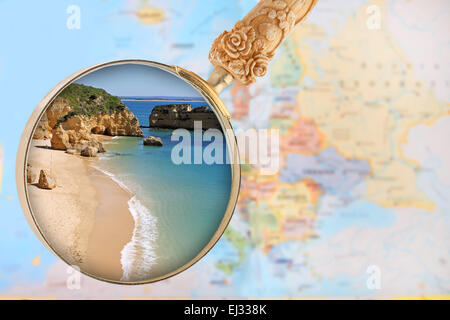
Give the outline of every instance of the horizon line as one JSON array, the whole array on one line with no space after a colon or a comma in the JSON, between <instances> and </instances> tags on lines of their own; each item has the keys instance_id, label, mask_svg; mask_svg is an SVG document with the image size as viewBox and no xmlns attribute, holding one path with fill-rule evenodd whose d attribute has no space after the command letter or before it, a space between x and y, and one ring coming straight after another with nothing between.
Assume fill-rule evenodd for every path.
<instances>
[{"instance_id":1,"label":"horizon line","mask_svg":"<svg viewBox=\"0 0 450 320\"><path fill-rule=\"evenodd\" d=\"M206 101L203 97L191 96L128 96L125 95L121 96L117 96L122 100L137 100L158 101L181 101L202 102L206 102Z\"/></svg>"}]
</instances>

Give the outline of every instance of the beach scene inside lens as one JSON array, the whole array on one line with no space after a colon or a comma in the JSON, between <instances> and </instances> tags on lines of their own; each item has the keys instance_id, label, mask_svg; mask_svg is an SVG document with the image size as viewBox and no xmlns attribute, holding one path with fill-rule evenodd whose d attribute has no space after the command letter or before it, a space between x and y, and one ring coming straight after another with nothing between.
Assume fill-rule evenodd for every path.
<instances>
[{"instance_id":1,"label":"beach scene inside lens","mask_svg":"<svg viewBox=\"0 0 450 320\"><path fill-rule=\"evenodd\" d=\"M114 282L149 282L181 270L205 251L223 221L230 198L232 173L224 131L214 110L192 85L169 72L153 65L129 63L107 66L93 71L66 86L46 108L36 126L29 148L26 171L28 201L37 226L49 246L66 262L95 277Z\"/></svg>"}]
</instances>

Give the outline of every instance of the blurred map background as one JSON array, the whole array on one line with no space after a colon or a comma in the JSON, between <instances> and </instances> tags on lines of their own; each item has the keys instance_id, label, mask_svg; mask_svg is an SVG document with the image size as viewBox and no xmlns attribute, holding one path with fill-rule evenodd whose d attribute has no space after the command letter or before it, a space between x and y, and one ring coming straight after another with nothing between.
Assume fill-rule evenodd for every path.
<instances>
[{"instance_id":1,"label":"blurred map background","mask_svg":"<svg viewBox=\"0 0 450 320\"><path fill-rule=\"evenodd\" d=\"M20 209L15 184L15 157L21 133L29 116L37 104L54 85L79 69L98 63L117 59L138 58L182 66L206 78L212 69L207 57L212 40L225 29L229 30L255 4L255 0L188 1L78 0L30 1L0 0L0 30L2 42L0 53L0 177L3 170L0 195L0 297L78 298L247 298L356 298L448 297L450 293L450 78L449 50L450 2L436 0L348 1L320 0L309 18L284 43L271 64L268 76L249 88L233 86L221 95L232 114L235 128L280 128L282 135L282 160L280 174L262 177L251 165L243 168L241 196L233 219L224 236L203 260L180 275L152 285L128 287L107 284L81 276L81 289L68 288L66 284L73 272L47 251L33 234ZM67 21L74 13L72 5L80 12L80 27Z\"/></svg>"}]
</instances>

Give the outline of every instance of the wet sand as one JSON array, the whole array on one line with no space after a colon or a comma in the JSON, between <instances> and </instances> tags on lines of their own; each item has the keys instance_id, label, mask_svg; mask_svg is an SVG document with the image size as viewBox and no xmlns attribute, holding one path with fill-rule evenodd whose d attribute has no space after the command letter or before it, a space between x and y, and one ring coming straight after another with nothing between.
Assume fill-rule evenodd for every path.
<instances>
[{"instance_id":1,"label":"wet sand","mask_svg":"<svg viewBox=\"0 0 450 320\"><path fill-rule=\"evenodd\" d=\"M101 275L102 278L113 280L121 280L123 272L121 262L121 251L126 244L131 241L134 228L134 220L129 210L128 203L132 196L109 177L101 172L93 168L89 168L88 172L92 185L97 191L97 197L98 205L95 219L95 223L89 239L89 244L87 252L87 262L86 271L95 275Z\"/></svg>"}]
</instances>

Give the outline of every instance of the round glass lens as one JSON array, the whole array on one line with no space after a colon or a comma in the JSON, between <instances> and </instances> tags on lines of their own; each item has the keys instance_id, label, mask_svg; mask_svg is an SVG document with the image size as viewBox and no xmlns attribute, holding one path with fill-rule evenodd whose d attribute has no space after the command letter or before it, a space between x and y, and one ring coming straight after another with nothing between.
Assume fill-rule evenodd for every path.
<instances>
[{"instance_id":1,"label":"round glass lens","mask_svg":"<svg viewBox=\"0 0 450 320\"><path fill-rule=\"evenodd\" d=\"M221 225L228 222L225 218L232 187L232 167L229 163L225 130L218 114L197 90L186 80L158 67L143 64L125 63L98 68L67 85L46 107L33 134L28 153L26 172L28 201L37 227L50 248L69 264L76 266L83 272L99 279L116 282L149 282L175 274L199 259L213 245L212 240Z\"/></svg>"}]
</instances>

